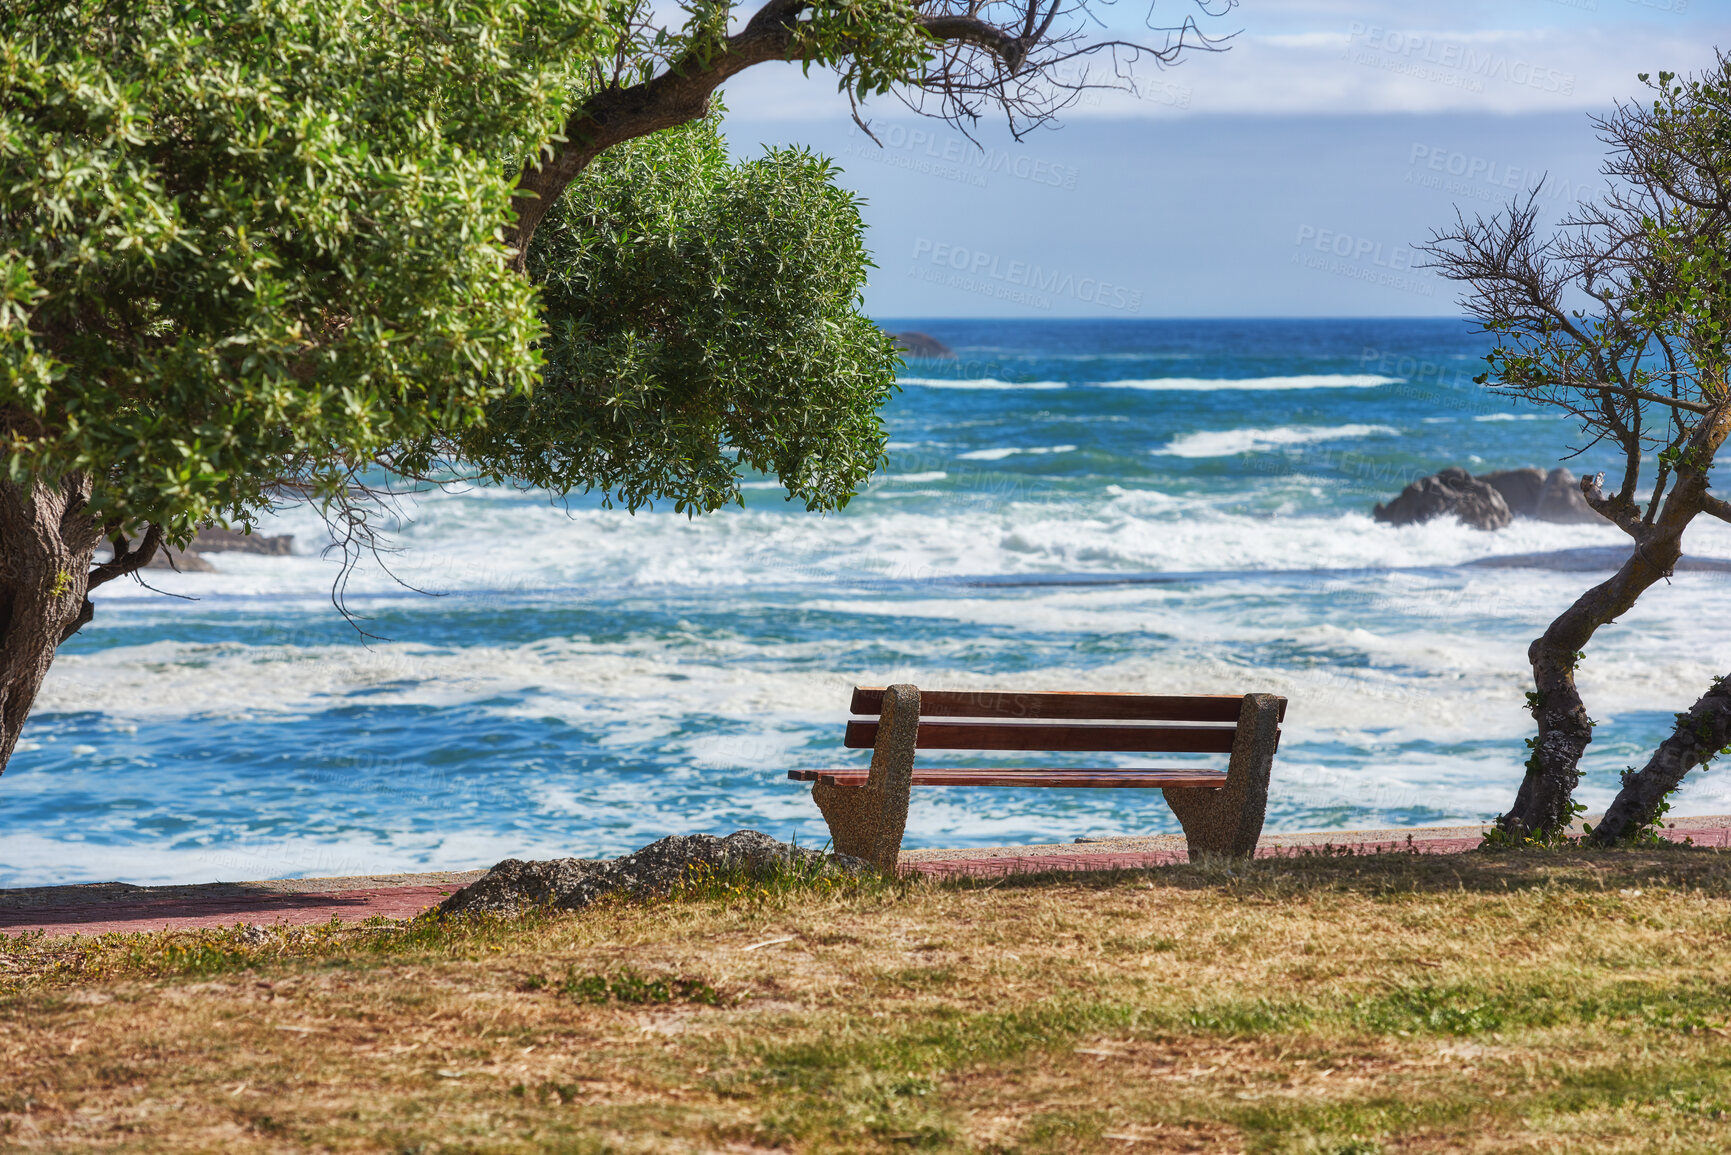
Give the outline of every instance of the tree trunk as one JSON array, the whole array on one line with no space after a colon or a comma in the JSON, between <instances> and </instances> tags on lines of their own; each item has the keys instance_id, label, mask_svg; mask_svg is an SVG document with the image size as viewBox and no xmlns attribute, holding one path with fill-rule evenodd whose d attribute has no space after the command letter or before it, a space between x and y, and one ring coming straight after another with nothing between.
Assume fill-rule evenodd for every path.
<instances>
[{"instance_id":1,"label":"tree trunk","mask_svg":"<svg viewBox=\"0 0 1731 1155\"><path fill-rule=\"evenodd\" d=\"M1609 845L1633 839L1642 829L1656 824L1663 812L1664 801L1694 766L1705 765L1731 742L1731 678L1721 678L1685 713L1678 715L1673 733L1658 747L1641 771L1625 774L1622 788L1590 838L1598 845Z\"/></svg>"},{"instance_id":2,"label":"tree trunk","mask_svg":"<svg viewBox=\"0 0 1731 1155\"><path fill-rule=\"evenodd\" d=\"M1578 658L1598 628L1615 620L1633 606L1640 594L1669 574L1681 555L1680 538L1689 518L1665 519L1637 547L1615 576L1586 592L1529 647L1535 686L1531 707L1538 726L1524 778L1512 808L1498 819L1499 828L1513 837L1562 833L1572 817L1572 795L1579 779L1579 763L1592 738L1592 725L1574 682Z\"/></svg>"},{"instance_id":3,"label":"tree trunk","mask_svg":"<svg viewBox=\"0 0 1731 1155\"><path fill-rule=\"evenodd\" d=\"M88 514L90 481L80 473L57 484L38 482L23 488L0 477L0 773L9 762L23 726L60 642L88 620L87 597L94 553L102 539L102 528Z\"/></svg>"}]
</instances>

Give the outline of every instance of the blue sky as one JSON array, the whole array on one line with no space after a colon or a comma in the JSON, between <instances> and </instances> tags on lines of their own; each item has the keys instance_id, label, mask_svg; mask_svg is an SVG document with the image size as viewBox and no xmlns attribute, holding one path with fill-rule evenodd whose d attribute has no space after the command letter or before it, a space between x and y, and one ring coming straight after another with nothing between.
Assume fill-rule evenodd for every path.
<instances>
[{"instance_id":1,"label":"blue sky","mask_svg":"<svg viewBox=\"0 0 1731 1155\"><path fill-rule=\"evenodd\" d=\"M1731 0L1509 0L1505 3L1247 0L1224 17L1200 20L1213 33L1237 32L1230 52L1189 56L1180 66L1137 74L1139 93L1102 93L1017 143L997 122L981 126L978 148L945 124L912 116L891 97L865 110L884 148L855 128L831 78L762 66L729 85L727 132L736 152L751 154L760 144L802 142L837 159L846 184L866 197L871 246L878 263L866 301L874 316L1424 316L1457 314L1454 287L1417 268L1413 245L1460 210L1489 213L1545 175L1553 214L1598 188L1602 151L1587 116L1640 93L1637 72L1694 70L1710 63L1715 43L1731 49ZM1134 28L1146 8L1121 4L1101 10L1116 28ZM1180 0L1158 0L1156 23L1194 10Z\"/></svg>"}]
</instances>

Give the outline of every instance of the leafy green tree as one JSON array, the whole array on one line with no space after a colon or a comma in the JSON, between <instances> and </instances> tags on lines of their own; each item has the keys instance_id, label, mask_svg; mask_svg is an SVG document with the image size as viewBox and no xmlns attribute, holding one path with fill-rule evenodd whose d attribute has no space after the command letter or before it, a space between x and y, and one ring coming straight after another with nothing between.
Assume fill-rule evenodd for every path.
<instances>
[{"instance_id":1,"label":"leafy green tree","mask_svg":"<svg viewBox=\"0 0 1731 1155\"><path fill-rule=\"evenodd\" d=\"M858 311L868 260L856 199L836 185L829 162L801 150L774 150L760 160L731 165L713 117L616 147L587 169L546 218L530 250L529 274L540 287L548 330L542 346L547 360L538 386L493 403L486 422L465 429L442 457L482 464L494 481L515 480L560 493L591 486L632 508L669 497L680 510L705 512L739 500L740 466L780 476L792 497L812 510L842 507L881 462L884 435L877 413L892 386L897 362L894 343Z\"/></svg>"},{"instance_id":2,"label":"leafy green tree","mask_svg":"<svg viewBox=\"0 0 1731 1155\"><path fill-rule=\"evenodd\" d=\"M87 590L141 565L163 540L184 540L204 521L244 522L285 491L332 498L355 467L401 444L482 422L489 403L532 386L541 327L534 286L512 272L498 224L510 214L510 189L499 177L500 145L555 125L573 78L571 60L605 50L604 16L590 0L525 0L488 6L429 0L256 0L223 8L220 18L178 3L91 3L44 5L0 18L0 415L7 443L0 490L0 760L8 758L56 646L91 617ZM103 540L114 542L113 560L91 564Z\"/></svg>"},{"instance_id":3,"label":"leafy green tree","mask_svg":"<svg viewBox=\"0 0 1731 1155\"><path fill-rule=\"evenodd\" d=\"M778 60L832 69L854 101L890 92L964 125L993 105L1023 128L1093 85L1077 58L1106 52L1120 74L1144 50L1162 63L1202 41L1188 19L1153 47L1079 40L1089 12L1047 0L773 0L742 21L731 4L689 0L673 10L627 0L234 0L217 7L166 0L28 0L0 11L0 405L7 467L0 479L0 767L8 759L57 646L92 618L89 590L144 566L163 543L183 543L205 522L250 525L259 511L294 498L318 502L351 546L371 541L367 479L475 476L566 491L596 489L633 509L659 498L696 513L736 500L742 470L773 471L808 509L840 507L883 459L878 409L893 384L894 348L858 311L866 267L858 210L825 161L797 150L730 165L709 114L715 89L748 66Z\"/></svg>"},{"instance_id":4,"label":"leafy green tree","mask_svg":"<svg viewBox=\"0 0 1731 1155\"><path fill-rule=\"evenodd\" d=\"M1709 491L1711 469L1731 429L1731 62L1721 55L1715 67L1690 80L1659 72L1650 104L1627 104L1594 122L1612 151L1605 167L1612 189L1603 200L1580 207L1551 237L1539 236L1535 195L1489 220L1464 221L1434 238L1429 250L1445 276L1468 284L1467 308L1497 340L1484 381L1506 394L1560 409L1578 420L1589 444L1607 444L1621 456L1620 476L1607 492L1604 473L1581 480L1589 505L1630 537L1633 551L1615 574L1583 593L1529 647L1535 687L1527 699L1537 725L1523 781L1511 809L1498 820L1501 837L1514 841L1557 838L1579 808L1572 799L1593 727L1574 677L1594 635L1624 615L1649 588L1669 577L1681 556L1683 532L1702 513L1731 522L1731 503ZM1593 837L1602 843L1634 838L1662 815L1666 798L1691 767L1709 762L1731 742L1731 687L1720 680L1690 709L1644 769L1631 772Z\"/></svg>"}]
</instances>

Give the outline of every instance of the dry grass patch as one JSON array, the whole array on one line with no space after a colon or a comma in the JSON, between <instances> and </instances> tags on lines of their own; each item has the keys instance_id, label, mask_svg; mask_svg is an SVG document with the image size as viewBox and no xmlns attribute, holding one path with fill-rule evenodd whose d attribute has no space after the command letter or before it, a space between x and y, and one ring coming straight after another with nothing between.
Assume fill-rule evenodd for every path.
<instances>
[{"instance_id":1,"label":"dry grass patch","mask_svg":"<svg viewBox=\"0 0 1731 1155\"><path fill-rule=\"evenodd\" d=\"M670 900L521 919L9 941L0 955L0 1142L21 1149L175 1151L570 1151L937 1150L1163 1152L1725 1151L1731 1147L1731 855L1681 849L1296 859L980 883L709 880Z\"/></svg>"}]
</instances>

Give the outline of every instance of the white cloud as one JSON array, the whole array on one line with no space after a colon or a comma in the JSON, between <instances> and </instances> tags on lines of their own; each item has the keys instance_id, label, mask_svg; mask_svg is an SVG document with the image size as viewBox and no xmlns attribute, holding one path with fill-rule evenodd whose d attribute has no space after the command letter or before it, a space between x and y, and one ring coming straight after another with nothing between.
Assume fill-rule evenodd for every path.
<instances>
[{"instance_id":1,"label":"white cloud","mask_svg":"<svg viewBox=\"0 0 1731 1155\"><path fill-rule=\"evenodd\" d=\"M1241 37L1229 53L1195 57L1160 76L1167 84L1181 83L1192 91L1185 108L1177 109L1171 103L1120 97L1099 111L1135 115L1187 113L1313 114L1482 112L1520 114L1603 108L1638 91L1637 73L1667 68L1686 72L1711 62L1711 45L1670 28L1574 29L1459 29L1353 21L1334 31Z\"/></svg>"},{"instance_id":2,"label":"white cloud","mask_svg":"<svg viewBox=\"0 0 1731 1155\"><path fill-rule=\"evenodd\" d=\"M1614 101L1639 95L1638 72L1692 71L1711 63L1714 42L1731 45L1731 20L1673 9L1687 0L1553 0L1550 4L1488 5L1321 3L1313 2L1248 6L1208 25L1211 31L1242 30L1225 53L1193 53L1173 69L1136 69L1136 93L1093 91L1065 114L1067 119L1101 116L1155 118L1216 114L1336 114L1491 113L1507 115L1607 109ZM729 86L728 104L738 114L756 120L813 121L848 116L846 101L834 92L834 78L788 66L755 68ZM902 112L900 103L889 97L875 99L866 112L879 118ZM1103 34L1129 36L1132 30L1113 28Z\"/></svg>"}]
</instances>

